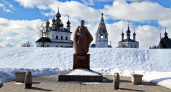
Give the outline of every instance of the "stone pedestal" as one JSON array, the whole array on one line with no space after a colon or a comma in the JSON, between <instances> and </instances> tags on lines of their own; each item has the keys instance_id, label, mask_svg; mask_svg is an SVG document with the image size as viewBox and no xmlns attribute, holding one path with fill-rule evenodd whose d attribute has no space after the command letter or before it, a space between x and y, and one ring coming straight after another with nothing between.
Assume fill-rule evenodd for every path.
<instances>
[{"instance_id":1,"label":"stone pedestal","mask_svg":"<svg viewBox=\"0 0 171 92\"><path fill-rule=\"evenodd\" d=\"M97 75L68 75L69 73L76 69L82 68L84 69L88 69L88 71L95 72L91 70L90 69L90 54L74 54L73 59L73 69L67 72L61 73L63 74L58 75L58 81L75 81L90 82L101 82L103 81L103 77L100 73Z\"/></svg>"},{"instance_id":2,"label":"stone pedestal","mask_svg":"<svg viewBox=\"0 0 171 92\"><path fill-rule=\"evenodd\" d=\"M143 75L137 74L132 74L132 84L137 85L141 85L142 83L142 79Z\"/></svg>"},{"instance_id":3,"label":"stone pedestal","mask_svg":"<svg viewBox=\"0 0 171 92\"><path fill-rule=\"evenodd\" d=\"M20 82L24 83L25 77L25 73L27 72L17 72L15 73L16 77L15 80L16 82Z\"/></svg>"},{"instance_id":4,"label":"stone pedestal","mask_svg":"<svg viewBox=\"0 0 171 92\"><path fill-rule=\"evenodd\" d=\"M102 82L103 81L103 77L99 72L98 75L68 75L69 73L75 70L74 68L73 70L71 70L67 72L61 73L63 74L58 75L58 81L74 81L87 82ZM96 71L89 70L89 71L94 72Z\"/></svg>"},{"instance_id":5,"label":"stone pedestal","mask_svg":"<svg viewBox=\"0 0 171 92\"><path fill-rule=\"evenodd\" d=\"M73 62L74 60L73 65L73 69L83 68L86 69L90 69L90 64L89 66L90 58L90 54L74 54Z\"/></svg>"},{"instance_id":6,"label":"stone pedestal","mask_svg":"<svg viewBox=\"0 0 171 92\"><path fill-rule=\"evenodd\" d=\"M102 82L103 80L103 76L101 75L59 75L58 77L58 81L74 81L87 82Z\"/></svg>"}]
</instances>

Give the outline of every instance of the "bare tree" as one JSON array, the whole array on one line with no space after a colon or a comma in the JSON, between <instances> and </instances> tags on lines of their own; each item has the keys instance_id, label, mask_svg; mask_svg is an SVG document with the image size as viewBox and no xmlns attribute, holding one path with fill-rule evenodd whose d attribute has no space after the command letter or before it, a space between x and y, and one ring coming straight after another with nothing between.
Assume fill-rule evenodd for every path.
<instances>
[{"instance_id":1,"label":"bare tree","mask_svg":"<svg viewBox=\"0 0 171 92\"><path fill-rule=\"evenodd\" d=\"M42 19L41 22L38 28L40 37L41 37L42 41L42 47L44 47L44 37L43 39L45 32L46 34L45 26L44 25L44 21Z\"/></svg>"},{"instance_id":2,"label":"bare tree","mask_svg":"<svg viewBox=\"0 0 171 92\"><path fill-rule=\"evenodd\" d=\"M21 47L33 47L32 43L29 41L28 41L24 43L21 43Z\"/></svg>"}]
</instances>

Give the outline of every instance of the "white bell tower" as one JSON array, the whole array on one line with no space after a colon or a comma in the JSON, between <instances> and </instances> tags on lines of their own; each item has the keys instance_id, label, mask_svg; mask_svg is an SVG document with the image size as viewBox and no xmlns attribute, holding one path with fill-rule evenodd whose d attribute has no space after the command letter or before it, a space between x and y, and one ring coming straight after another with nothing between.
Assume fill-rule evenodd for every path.
<instances>
[{"instance_id":1,"label":"white bell tower","mask_svg":"<svg viewBox=\"0 0 171 92\"><path fill-rule=\"evenodd\" d=\"M100 15L102 15L99 25L98 29L95 35L96 35L96 46L94 47L101 48L108 48L108 35L107 31L103 17L103 13Z\"/></svg>"}]
</instances>

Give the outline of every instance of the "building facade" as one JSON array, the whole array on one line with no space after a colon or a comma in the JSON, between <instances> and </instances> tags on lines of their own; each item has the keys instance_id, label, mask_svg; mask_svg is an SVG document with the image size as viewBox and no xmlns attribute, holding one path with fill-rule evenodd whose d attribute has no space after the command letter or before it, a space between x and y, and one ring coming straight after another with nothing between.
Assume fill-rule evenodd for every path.
<instances>
[{"instance_id":1,"label":"building facade","mask_svg":"<svg viewBox=\"0 0 171 92\"><path fill-rule=\"evenodd\" d=\"M95 35L95 40L96 38L95 44L92 44L91 47L100 48L108 48L112 46L110 45L108 45L108 35L104 20L103 16L103 12L101 15L102 15L99 25L97 31Z\"/></svg>"},{"instance_id":2,"label":"building facade","mask_svg":"<svg viewBox=\"0 0 171 92\"><path fill-rule=\"evenodd\" d=\"M136 35L135 30L134 28L133 39L130 38L131 34L130 36L131 32L129 28L129 23L128 25L128 31L127 29L126 34L127 38L125 40L124 37L123 28L122 30L121 37L121 41L118 42L118 47L116 48L139 48L139 43L140 42L136 41Z\"/></svg>"},{"instance_id":3,"label":"building facade","mask_svg":"<svg viewBox=\"0 0 171 92\"><path fill-rule=\"evenodd\" d=\"M64 26L60 18L61 16L61 14L59 12L59 7L58 10L58 14L57 12L56 16L57 17L52 20L52 24L50 28L49 24L50 26L50 22L48 20L46 23L45 30L45 34L44 32L45 37L42 37L36 41L36 46L39 47L43 47L44 44L44 47L73 47L73 41L71 40L71 36L72 32L70 30L70 26L71 28L70 24L71 24L69 20L68 18L68 20L66 28Z\"/></svg>"}]
</instances>

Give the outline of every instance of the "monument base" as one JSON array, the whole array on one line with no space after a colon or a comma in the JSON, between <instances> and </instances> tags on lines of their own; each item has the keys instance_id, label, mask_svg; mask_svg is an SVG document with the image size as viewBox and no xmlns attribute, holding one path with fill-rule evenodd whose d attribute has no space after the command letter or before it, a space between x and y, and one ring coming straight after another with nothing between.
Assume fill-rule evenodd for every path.
<instances>
[{"instance_id":1,"label":"monument base","mask_svg":"<svg viewBox=\"0 0 171 92\"><path fill-rule=\"evenodd\" d=\"M83 68L86 69L90 69L90 64L89 66L90 58L90 54L74 54L73 62L74 60L73 65L73 69Z\"/></svg>"},{"instance_id":2,"label":"monument base","mask_svg":"<svg viewBox=\"0 0 171 92\"><path fill-rule=\"evenodd\" d=\"M60 75L58 75L58 81L74 81L87 82L102 82L103 81L103 77L99 72L98 74L100 75L67 75L74 70L76 69L73 69L73 70L63 73ZM88 71L95 72L91 70L90 70Z\"/></svg>"}]
</instances>

